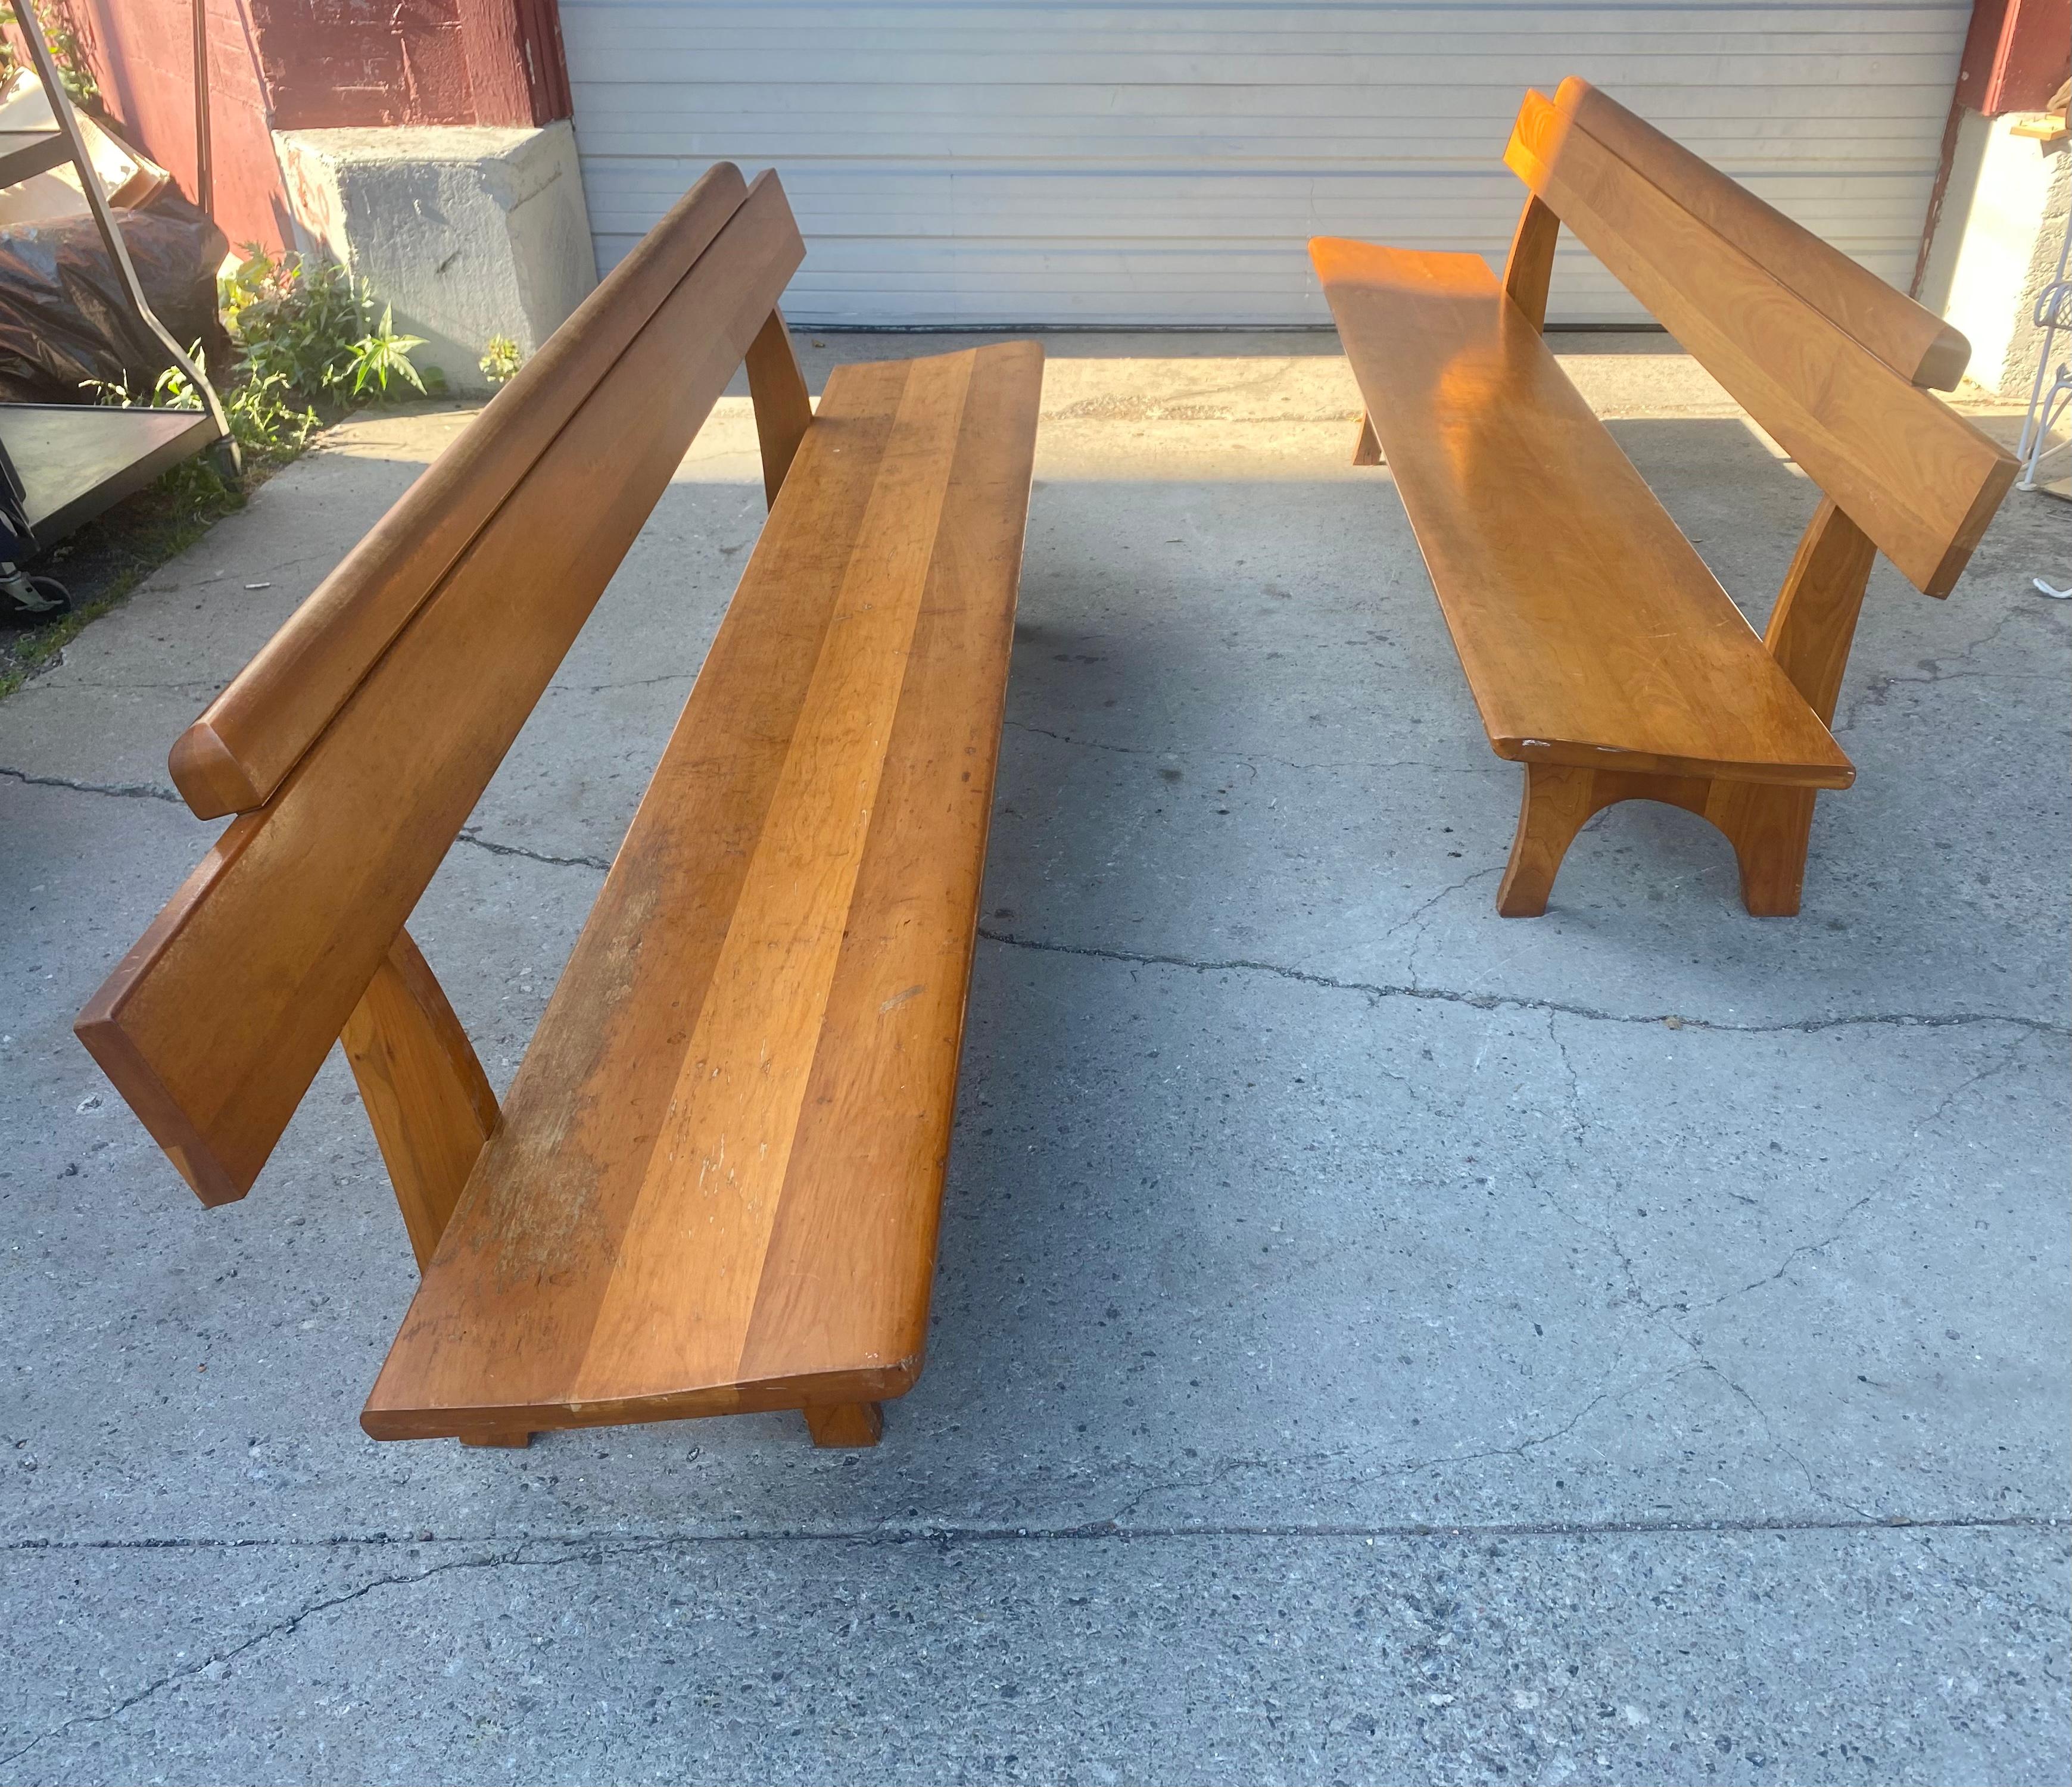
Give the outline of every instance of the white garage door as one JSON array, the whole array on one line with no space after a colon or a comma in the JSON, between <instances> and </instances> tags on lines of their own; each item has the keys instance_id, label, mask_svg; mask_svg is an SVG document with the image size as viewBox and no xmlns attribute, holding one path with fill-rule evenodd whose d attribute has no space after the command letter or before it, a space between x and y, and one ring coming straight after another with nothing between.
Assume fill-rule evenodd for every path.
<instances>
[{"instance_id":1,"label":"white garage door","mask_svg":"<svg viewBox=\"0 0 2072 1787\"><path fill-rule=\"evenodd\" d=\"M614 264L713 159L780 170L809 245L786 307L796 321L828 325L1261 324L1326 322L1302 244L1314 232L1502 255L1523 195L1500 158L1522 91L1577 72L1599 85L1895 284L1909 281L1969 13L1969 3L1516 6L1486 4L1067 5L1042 0L939 0L902 4L560 0L586 188L601 269ZM1556 278L1554 321L1614 321L1636 313L1612 280L1572 243Z\"/></svg>"}]
</instances>

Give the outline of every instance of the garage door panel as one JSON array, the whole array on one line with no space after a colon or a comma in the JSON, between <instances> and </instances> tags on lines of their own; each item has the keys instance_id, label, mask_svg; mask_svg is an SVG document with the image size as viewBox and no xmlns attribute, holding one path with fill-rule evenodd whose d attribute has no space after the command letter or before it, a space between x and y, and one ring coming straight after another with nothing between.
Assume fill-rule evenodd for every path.
<instances>
[{"instance_id":1,"label":"garage door panel","mask_svg":"<svg viewBox=\"0 0 2072 1787\"><path fill-rule=\"evenodd\" d=\"M1889 280L1910 277L1969 10L1963 4L1586 7L1115 6L693 4L679 0L561 0L583 173L602 265L612 265L714 158L780 170L810 245L787 310L802 323L1324 322L1302 244L1309 233L1340 233L1502 257L1522 195L1499 162L1523 88L1581 72ZM1618 321L1638 314L1612 280L1571 244L1557 263L1553 321Z\"/></svg>"}]
</instances>

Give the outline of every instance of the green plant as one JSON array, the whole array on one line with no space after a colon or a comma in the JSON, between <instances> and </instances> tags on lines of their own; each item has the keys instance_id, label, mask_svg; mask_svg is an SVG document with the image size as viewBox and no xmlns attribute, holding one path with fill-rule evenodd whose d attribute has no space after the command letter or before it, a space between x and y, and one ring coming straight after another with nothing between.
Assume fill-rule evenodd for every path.
<instances>
[{"instance_id":1,"label":"green plant","mask_svg":"<svg viewBox=\"0 0 2072 1787\"><path fill-rule=\"evenodd\" d=\"M98 110L101 97L84 35L74 23L67 0L36 0L35 10L63 86L76 105ZM27 60L10 40L0 39L0 85L10 80Z\"/></svg>"},{"instance_id":2,"label":"green plant","mask_svg":"<svg viewBox=\"0 0 2072 1787\"><path fill-rule=\"evenodd\" d=\"M277 372L254 376L248 370L217 392L233 438L247 456L283 459L300 452L320 419L314 409L290 402L283 378ZM146 402L153 408L193 410L204 407L199 390L180 368L173 366L160 374ZM137 406L140 401L125 383L88 380L101 404L126 408ZM204 378L207 375L206 353L197 343L188 354Z\"/></svg>"},{"instance_id":3,"label":"green plant","mask_svg":"<svg viewBox=\"0 0 2072 1787\"><path fill-rule=\"evenodd\" d=\"M522 356L516 341L507 335L499 334L491 336L479 363L479 369L492 385L501 386L514 376L522 364Z\"/></svg>"},{"instance_id":4,"label":"green plant","mask_svg":"<svg viewBox=\"0 0 2072 1787\"><path fill-rule=\"evenodd\" d=\"M240 348L246 377L276 380L284 398L344 408L368 398L385 398L399 383L423 392L426 382L409 357L423 338L395 333L392 307L384 307L377 323L369 289L335 262L291 256L278 261L253 247L223 287L225 315Z\"/></svg>"},{"instance_id":5,"label":"green plant","mask_svg":"<svg viewBox=\"0 0 2072 1787\"><path fill-rule=\"evenodd\" d=\"M392 377L405 381L421 394L426 390L424 380L409 360L410 350L424 344L423 338L394 334L392 306L384 306L380 325L353 343L353 395L356 397L366 393L371 385L377 398L387 396Z\"/></svg>"}]
</instances>

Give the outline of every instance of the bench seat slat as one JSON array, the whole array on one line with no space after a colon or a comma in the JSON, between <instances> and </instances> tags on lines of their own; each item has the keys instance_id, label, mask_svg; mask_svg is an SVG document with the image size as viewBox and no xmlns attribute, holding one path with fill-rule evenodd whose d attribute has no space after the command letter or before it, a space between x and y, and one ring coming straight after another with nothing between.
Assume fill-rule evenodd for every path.
<instances>
[{"instance_id":1,"label":"bench seat slat","mask_svg":"<svg viewBox=\"0 0 2072 1787\"><path fill-rule=\"evenodd\" d=\"M1848 760L1556 362L1539 334L1477 256L1404 250L1321 237L1311 250L1374 428L1409 517L1494 750L1511 760L1675 775L1723 775L1766 783L1841 788L1854 779Z\"/></svg>"},{"instance_id":2,"label":"bench seat slat","mask_svg":"<svg viewBox=\"0 0 2072 1787\"><path fill-rule=\"evenodd\" d=\"M680 722L363 1415L367 1431L384 1439L552 1428L894 1396L919 1375L1012 625L1041 373L1041 350L1022 343L915 361L841 368L829 383Z\"/></svg>"}]
</instances>

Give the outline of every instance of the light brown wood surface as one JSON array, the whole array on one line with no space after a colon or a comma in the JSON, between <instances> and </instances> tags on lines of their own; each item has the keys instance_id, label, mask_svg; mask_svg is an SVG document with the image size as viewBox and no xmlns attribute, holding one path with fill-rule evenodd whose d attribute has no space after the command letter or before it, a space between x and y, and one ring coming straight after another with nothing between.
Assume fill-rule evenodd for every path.
<instances>
[{"instance_id":1,"label":"light brown wood surface","mask_svg":"<svg viewBox=\"0 0 2072 1787\"><path fill-rule=\"evenodd\" d=\"M1552 103L1696 220L1728 241L1910 384L1938 389L1955 389L1970 358L1970 344L1959 331L1843 253L1756 197L1753 193L1589 84L1573 76L1562 82Z\"/></svg>"},{"instance_id":2,"label":"light brown wood surface","mask_svg":"<svg viewBox=\"0 0 2072 1787\"><path fill-rule=\"evenodd\" d=\"M883 1419L881 1406L873 1403L810 1406L804 1412L815 1444L821 1448L856 1448L876 1446L882 1435Z\"/></svg>"},{"instance_id":3,"label":"light brown wood surface","mask_svg":"<svg viewBox=\"0 0 2072 1787\"><path fill-rule=\"evenodd\" d=\"M1874 544L1829 498L1823 501L1803 536L1766 628L1765 644L1823 723L1831 723L1840 691L1863 600L1877 554Z\"/></svg>"},{"instance_id":4,"label":"light brown wood surface","mask_svg":"<svg viewBox=\"0 0 2072 1787\"><path fill-rule=\"evenodd\" d=\"M1529 197L1519 217L1508 256L1503 281L1504 294L1536 328L1544 328L1555 254L1558 244L1560 221L1552 211L1539 198Z\"/></svg>"},{"instance_id":5,"label":"light brown wood surface","mask_svg":"<svg viewBox=\"0 0 2072 1787\"><path fill-rule=\"evenodd\" d=\"M902 1392L919 1374L1013 616L1041 373L1040 349L1026 343L836 372L689 700L362 1417L376 1437L516 1432L750 1408L867 1404ZM866 1443L865 1416L828 1416L831 1443Z\"/></svg>"},{"instance_id":6,"label":"light brown wood surface","mask_svg":"<svg viewBox=\"0 0 2072 1787\"><path fill-rule=\"evenodd\" d=\"M1853 778L1850 762L1556 364L1528 316L1511 304L1479 257L1420 253L1321 237L1310 246L1346 350L1411 521L1494 750L1516 761L1668 774L1729 774L1755 781L1840 787Z\"/></svg>"},{"instance_id":7,"label":"light brown wood surface","mask_svg":"<svg viewBox=\"0 0 2072 1787\"><path fill-rule=\"evenodd\" d=\"M1744 906L1752 917L1788 917L1798 912L1816 790L1719 778L1662 775L1530 764L1513 848L1498 893L1497 910L1504 917L1541 916L1564 856L1582 825L1597 811L1624 801L1645 799L1673 805L1705 818L1725 835L1735 852Z\"/></svg>"},{"instance_id":8,"label":"light brown wood surface","mask_svg":"<svg viewBox=\"0 0 2072 1787\"><path fill-rule=\"evenodd\" d=\"M506 501L527 470L536 465L746 200L748 189L736 166L717 163L612 272L344 560L177 742L170 757L172 781L200 817L255 810L271 794ZM775 288L780 290L804 250L796 242Z\"/></svg>"},{"instance_id":9,"label":"light brown wood surface","mask_svg":"<svg viewBox=\"0 0 2072 1787\"><path fill-rule=\"evenodd\" d=\"M763 175L388 646L261 809L240 816L81 1014L76 1032L204 1202L220 1203L246 1193L395 938L715 401L772 310L803 250L782 189Z\"/></svg>"},{"instance_id":10,"label":"light brown wood surface","mask_svg":"<svg viewBox=\"0 0 2072 1787\"><path fill-rule=\"evenodd\" d=\"M1813 260L1811 248L1765 240L1758 244L1787 264L1777 271L1691 210L1592 134L1574 111L1590 91L1573 81L1563 85L1571 110L1531 93L1521 113L1505 158L1529 187L1921 590L1940 596L1952 587L2016 472L2012 455L1874 353L1788 281ZM1759 235L1748 221L1767 209L1742 193L1729 216L1743 240ZM1826 292L1840 257L1823 249L1816 268L1798 281ZM1697 196L1720 212L1717 189L1709 184ZM1597 113L1608 117L1611 103L1597 96Z\"/></svg>"},{"instance_id":11,"label":"light brown wood surface","mask_svg":"<svg viewBox=\"0 0 2072 1787\"><path fill-rule=\"evenodd\" d=\"M811 396L781 311L775 309L745 355L745 366L754 413L767 501L773 505L813 415Z\"/></svg>"},{"instance_id":12,"label":"light brown wood surface","mask_svg":"<svg viewBox=\"0 0 2072 1787\"><path fill-rule=\"evenodd\" d=\"M481 1149L500 1119L497 1100L471 1045L430 968L406 931L399 934L345 1026L339 1039L370 1117L420 1270L430 1259Z\"/></svg>"}]
</instances>

